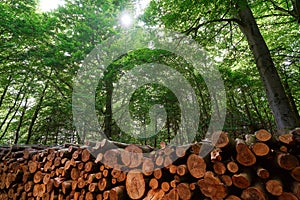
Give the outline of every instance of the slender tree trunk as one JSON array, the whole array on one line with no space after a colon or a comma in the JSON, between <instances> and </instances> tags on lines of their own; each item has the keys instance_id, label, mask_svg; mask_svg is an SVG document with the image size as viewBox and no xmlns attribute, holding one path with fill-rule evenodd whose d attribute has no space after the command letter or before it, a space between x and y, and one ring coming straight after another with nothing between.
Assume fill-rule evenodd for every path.
<instances>
[{"instance_id":1,"label":"slender tree trunk","mask_svg":"<svg viewBox=\"0 0 300 200\"><path fill-rule=\"evenodd\" d=\"M167 135L168 139L167 137L169 143L171 139L170 125L170 118L168 114L167 116L166 122L167 128L167 133L168 137Z\"/></svg>"},{"instance_id":2,"label":"slender tree trunk","mask_svg":"<svg viewBox=\"0 0 300 200\"><path fill-rule=\"evenodd\" d=\"M106 136L109 138L111 137L112 131L112 100L113 86L113 82L111 78L107 78L109 79L105 80L105 88L106 92L105 109L104 128L104 131Z\"/></svg>"},{"instance_id":3,"label":"slender tree trunk","mask_svg":"<svg viewBox=\"0 0 300 200\"><path fill-rule=\"evenodd\" d=\"M231 110L229 111L231 112L227 113L229 117L228 124L228 126L230 126L229 130L234 130L234 126L235 122L234 117L234 111L236 107L233 106L235 106L233 102L232 98L228 98L228 102L230 109L227 110ZM232 96L227 96L230 97Z\"/></svg>"},{"instance_id":4,"label":"slender tree trunk","mask_svg":"<svg viewBox=\"0 0 300 200\"><path fill-rule=\"evenodd\" d=\"M249 46L254 56L257 67L265 88L269 104L275 118L275 120L279 133L284 133L284 130L289 129L295 128L300 124L300 120L294 112L290 105L286 94L272 59L268 48L261 34L254 17L252 12L248 5L247 0L239 0L237 5L239 10L238 9L238 13L241 23L239 23L239 27L246 37L248 41Z\"/></svg>"},{"instance_id":5,"label":"slender tree trunk","mask_svg":"<svg viewBox=\"0 0 300 200\"><path fill-rule=\"evenodd\" d=\"M2 122L0 125L0 130L2 129L6 122L8 118L15 108L17 104L17 102L18 102L23 90L25 83L27 79L26 77L23 82L21 87L19 89L18 93L16 97L13 105L9 108L7 113ZM5 133L3 130L1 137L0 135L0 140L4 137Z\"/></svg>"},{"instance_id":6,"label":"slender tree trunk","mask_svg":"<svg viewBox=\"0 0 300 200\"><path fill-rule=\"evenodd\" d=\"M50 129L52 128L50 128L52 126L50 125L50 127L49 126L48 127L47 125L45 136L45 140L44 138L43 144L46 145L49 137ZM52 123L51 116L48 120L48 117L46 120L48 125L51 124L53 124Z\"/></svg>"},{"instance_id":7,"label":"slender tree trunk","mask_svg":"<svg viewBox=\"0 0 300 200\"><path fill-rule=\"evenodd\" d=\"M255 101L251 92L248 93L248 94L252 103L253 107L255 111L262 126L262 127L266 127L265 122L263 119L261 114L257 106L257 103ZM250 89L251 88L247 88L249 92ZM259 128L261 128L260 126Z\"/></svg>"},{"instance_id":8,"label":"slender tree trunk","mask_svg":"<svg viewBox=\"0 0 300 200\"><path fill-rule=\"evenodd\" d=\"M23 103L23 102L25 98L26 94L24 94L18 105L10 119L7 124L4 131L3 130L3 135L5 135L8 130L9 127L11 123L15 118L17 113L18 113L22 103Z\"/></svg>"},{"instance_id":9,"label":"slender tree trunk","mask_svg":"<svg viewBox=\"0 0 300 200\"><path fill-rule=\"evenodd\" d=\"M233 123L232 130L235 130L236 132L237 128L237 120L238 122L242 121L240 120L240 116L239 113L237 117L234 112L235 112L235 110L237 111L242 110L242 106L241 108L240 106L237 102L235 98L233 93L232 92L230 96L233 104L232 108L233 114Z\"/></svg>"},{"instance_id":10,"label":"slender tree trunk","mask_svg":"<svg viewBox=\"0 0 300 200\"><path fill-rule=\"evenodd\" d=\"M143 120L143 126L141 128L144 134L144 139L145 137L144 141L144 145L147 145L147 141L146 128L146 115L144 115ZM155 121L154 123L156 123Z\"/></svg>"},{"instance_id":11,"label":"slender tree trunk","mask_svg":"<svg viewBox=\"0 0 300 200\"><path fill-rule=\"evenodd\" d=\"M0 108L2 104L6 94L10 85L12 78L12 77L10 74L7 85L5 87L0 99Z\"/></svg>"},{"instance_id":12,"label":"slender tree trunk","mask_svg":"<svg viewBox=\"0 0 300 200\"><path fill-rule=\"evenodd\" d=\"M14 103L8 110L8 111L0 125L0 130L3 128L7 120L12 113L16 106L19 99L19 97L21 93L21 91L19 91L19 92L16 99L15 99ZM5 134L3 131L1 137L0 135L0 140L2 139Z\"/></svg>"},{"instance_id":13,"label":"slender tree trunk","mask_svg":"<svg viewBox=\"0 0 300 200\"><path fill-rule=\"evenodd\" d=\"M299 114L297 110L297 106L292 93L291 89L289 85L288 79L286 73L287 72L283 72L285 77L285 80L283 82L285 90L286 90L287 96L289 100L289 101L294 113L295 113L296 117L300 118Z\"/></svg>"},{"instance_id":14,"label":"slender tree trunk","mask_svg":"<svg viewBox=\"0 0 300 200\"><path fill-rule=\"evenodd\" d=\"M272 120L272 116L269 115L269 112L267 112L266 108L263 104L262 102L262 106L266 117L268 121L269 129L269 131L273 133L273 127Z\"/></svg>"},{"instance_id":15,"label":"slender tree trunk","mask_svg":"<svg viewBox=\"0 0 300 200\"><path fill-rule=\"evenodd\" d=\"M250 128L251 132L255 132L254 131L256 128L256 122L253 120L252 115L250 111L250 110L247 98L246 97L245 93L243 89L241 89L242 96L241 94L242 99L245 109L246 114L250 123L251 124L247 124L248 127Z\"/></svg>"},{"instance_id":16,"label":"slender tree trunk","mask_svg":"<svg viewBox=\"0 0 300 200\"><path fill-rule=\"evenodd\" d=\"M199 93L200 98L201 102L201 107L200 112L203 110L203 113L200 113L201 115L201 116L205 116L203 117L203 121L207 121L205 120L209 119L209 114L208 112L209 108L207 108L208 103L209 102L205 101L204 95L202 91L203 91L203 88L200 83L194 72L190 72L190 75L194 78L195 82L195 84ZM207 131L206 129L205 132Z\"/></svg>"},{"instance_id":17,"label":"slender tree trunk","mask_svg":"<svg viewBox=\"0 0 300 200\"><path fill-rule=\"evenodd\" d=\"M16 130L15 139L14 144L17 144L19 139L20 131L21 127L23 123L23 121L27 108L28 98L25 99L25 104L22 111L19 121L18 126Z\"/></svg>"},{"instance_id":18,"label":"slender tree trunk","mask_svg":"<svg viewBox=\"0 0 300 200\"><path fill-rule=\"evenodd\" d=\"M48 83L47 82L43 90L39 100L36 106L34 113L32 117L31 122L29 126L28 132L28 136L27 139L26 144L29 144L31 136L32 136L33 127L38 116L39 112L40 112L44 97L45 97L45 94L48 87Z\"/></svg>"}]
</instances>

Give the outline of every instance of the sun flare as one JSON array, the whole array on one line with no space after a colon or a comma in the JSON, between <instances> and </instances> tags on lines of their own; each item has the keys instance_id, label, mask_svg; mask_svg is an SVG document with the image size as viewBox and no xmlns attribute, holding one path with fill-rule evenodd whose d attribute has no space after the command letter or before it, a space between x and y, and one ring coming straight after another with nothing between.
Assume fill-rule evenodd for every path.
<instances>
[{"instance_id":1,"label":"sun flare","mask_svg":"<svg viewBox=\"0 0 300 200\"><path fill-rule=\"evenodd\" d=\"M40 0L39 5L39 9L43 12L47 12L55 9L59 7L59 6L63 6L65 2L63 1L65 0Z\"/></svg>"},{"instance_id":2,"label":"sun flare","mask_svg":"<svg viewBox=\"0 0 300 200\"><path fill-rule=\"evenodd\" d=\"M133 23L133 18L129 13L125 12L121 14L120 18L120 22L121 26L126 28L130 27Z\"/></svg>"}]
</instances>

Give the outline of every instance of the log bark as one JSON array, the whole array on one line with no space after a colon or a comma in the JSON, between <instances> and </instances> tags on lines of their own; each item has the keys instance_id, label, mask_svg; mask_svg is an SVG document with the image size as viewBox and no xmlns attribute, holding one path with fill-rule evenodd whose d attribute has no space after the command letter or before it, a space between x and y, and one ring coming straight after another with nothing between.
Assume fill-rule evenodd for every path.
<instances>
[{"instance_id":1,"label":"log bark","mask_svg":"<svg viewBox=\"0 0 300 200\"><path fill-rule=\"evenodd\" d=\"M116 187L112 189L111 189L109 194L110 196L110 200L121 200L125 198L125 187L123 186L118 186Z\"/></svg>"},{"instance_id":2,"label":"log bark","mask_svg":"<svg viewBox=\"0 0 300 200\"><path fill-rule=\"evenodd\" d=\"M258 177L262 178L263 179L268 179L270 175L269 171L267 169L260 167L258 167L256 171Z\"/></svg>"}]
</instances>

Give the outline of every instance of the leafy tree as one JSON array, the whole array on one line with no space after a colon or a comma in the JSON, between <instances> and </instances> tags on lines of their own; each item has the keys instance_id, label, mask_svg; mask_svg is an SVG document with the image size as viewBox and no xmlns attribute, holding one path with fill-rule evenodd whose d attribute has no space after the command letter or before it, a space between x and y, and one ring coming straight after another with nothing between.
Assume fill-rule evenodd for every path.
<instances>
[{"instance_id":1,"label":"leafy tree","mask_svg":"<svg viewBox=\"0 0 300 200\"><path fill-rule=\"evenodd\" d=\"M264 14L272 11L272 4L274 7L274 2L268 1L251 2L249 7L247 0L227 1L223 2L217 1L186 1L182 2L172 1L165 1L152 1L150 8L146 13L144 19L151 24L155 24L160 23L169 28L175 29L181 32L191 35L209 49L209 46L218 46L218 48L226 48L229 54L243 54L239 52L245 46L241 38L245 37L252 54L266 93L269 105L272 110L277 126L278 130L293 128L299 125L300 119L296 108L291 106L291 102L288 99L280 78L269 50L258 26L252 10L253 10L261 15L257 17L265 17ZM282 13L272 13L270 18L278 16L282 16ZM290 19L296 16L293 14L286 17ZM270 9L264 10L263 6L268 6ZM292 7L290 1L287 6ZM250 6L254 7L253 9L250 9ZM239 40L238 44L234 43ZM270 24L270 21L265 22ZM277 10L279 7L275 7Z\"/></svg>"},{"instance_id":2,"label":"leafy tree","mask_svg":"<svg viewBox=\"0 0 300 200\"><path fill-rule=\"evenodd\" d=\"M211 59L215 59L225 82L228 110L224 129L232 131L236 134L244 134L262 128L275 129L275 122L278 129L292 128L299 125L299 94L300 67L299 18L299 0L281 1L250 1L242 0L214 1L193 1L160 0L152 2L142 18L146 23L146 27L154 25L164 27L190 35L206 49ZM67 0L65 5L51 12L44 13L38 12L36 0L15 1L3 0L0 4L0 50L0 143L39 143L48 144L80 141L72 120L72 104L73 80L85 57L97 44L114 35L122 34L121 27L118 23L118 18L124 8L133 9L135 1L97 0L86 1L82 0ZM193 69L183 58L161 50L142 49L128 53L112 63L104 73L104 78L99 81L96 93L96 108L101 128L109 138L125 142L143 143L155 146L161 141L168 142L179 133L180 117L180 106L177 98L169 89L157 84L148 84L136 90L131 98L130 107L131 117L143 127L151 122L149 112L153 105L162 104L167 112L166 124L158 134L141 141L121 131L112 115L112 96L115 84L121 79L123 75L139 65L147 63L156 63L169 66L181 73L194 89L200 106L200 118L197 140L203 137L207 130L211 113L211 98L201 74L196 74ZM178 136L178 141L186 138ZM146 133L141 129L141 134Z\"/></svg>"}]
</instances>

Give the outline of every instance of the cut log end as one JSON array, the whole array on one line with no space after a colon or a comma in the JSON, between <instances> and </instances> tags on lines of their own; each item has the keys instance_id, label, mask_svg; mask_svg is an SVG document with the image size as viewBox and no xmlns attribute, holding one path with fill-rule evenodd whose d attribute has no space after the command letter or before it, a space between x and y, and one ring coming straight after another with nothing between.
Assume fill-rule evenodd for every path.
<instances>
[{"instance_id":1,"label":"cut log end","mask_svg":"<svg viewBox=\"0 0 300 200\"><path fill-rule=\"evenodd\" d=\"M191 154L188 158L187 161L187 166L189 171L192 176L196 178L200 178L203 177L206 171L206 164L203 158L195 154Z\"/></svg>"},{"instance_id":2,"label":"cut log end","mask_svg":"<svg viewBox=\"0 0 300 200\"><path fill-rule=\"evenodd\" d=\"M124 164L130 168L134 168L139 166L143 161L143 153L142 149L138 146L133 144L129 145L125 148L125 149L121 151L121 159Z\"/></svg>"},{"instance_id":3,"label":"cut log end","mask_svg":"<svg viewBox=\"0 0 300 200\"><path fill-rule=\"evenodd\" d=\"M249 148L246 144L242 143L238 143L236 147L237 154L237 158L236 158L239 163L245 166L251 166L255 164L256 162L256 157Z\"/></svg>"},{"instance_id":4,"label":"cut log end","mask_svg":"<svg viewBox=\"0 0 300 200\"><path fill-rule=\"evenodd\" d=\"M250 176L248 173L243 173L239 174L236 174L232 176L232 180L234 185L239 188L243 189L247 188L251 185L251 181Z\"/></svg>"},{"instance_id":5,"label":"cut log end","mask_svg":"<svg viewBox=\"0 0 300 200\"><path fill-rule=\"evenodd\" d=\"M249 187L242 192L241 198L244 200L266 200L266 198L264 192L259 188L261 187L254 186L253 187Z\"/></svg>"},{"instance_id":6,"label":"cut log end","mask_svg":"<svg viewBox=\"0 0 300 200\"><path fill-rule=\"evenodd\" d=\"M236 173L239 169L239 167L237 163L233 161L231 161L227 163L227 167L228 171L230 171L232 173Z\"/></svg>"},{"instance_id":7,"label":"cut log end","mask_svg":"<svg viewBox=\"0 0 300 200\"><path fill-rule=\"evenodd\" d=\"M270 150L269 146L267 144L260 142L255 143L252 147L252 150L256 156L265 156L269 154Z\"/></svg>"},{"instance_id":8,"label":"cut log end","mask_svg":"<svg viewBox=\"0 0 300 200\"><path fill-rule=\"evenodd\" d=\"M223 131L217 131L212 134L211 140L214 145L219 148L222 148L228 145L229 143L229 138L227 133Z\"/></svg>"},{"instance_id":9,"label":"cut log end","mask_svg":"<svg viewBox=\"0 0 300 200\"><path fill-rule=\"evenodd\" d=\"M265 129L261 129L256 132L255 133L255 137L260 141L264 142L268 141L272 138L272 134L266 130Z\"/></svg>"},{"instance_id":10,"label":"cut log end","mask_svg":"<svg viewBox=\"0 0 300 200\"><path fill-rule=\"evenodd\" d=\"M297 196L295 194L288 192L283 192L278 198L278 200L298 200Z\"/></svg>"},{"instance_id":11,"label":"cut log end","mask_svg":"<svg viewBox=\"0 0 300 200\"><path fill-rule=\"evenodd\" d=\"M138 199L142 197L144 195L145 191L145 181L142 173L138 171L134 170L128 172L126 180L126 186L127 192L130 198L133 199Z\"/></svg>"},{"instance_id":12,"label":"cut log end","mask_svg":"<svg viewBox=\"0 0 300 200\"><path fill-rule=\"evenodd\" d=\"M185 199L187 200L191 199L192 195L189 185L190 184L184 183L180 183L177 187L178 194L181 199Z\"/></svg>"},{"instance_id":13,"label":"cut log end","mask_svg":"<svg viewBox=\"0 0 300 200\"><path fill-rule=\"evenodd\" d=\"M289 154L283 153L279 153L277 157L277 162L280 167L286 170L291 170L298 166L299 166L299 161L296 156Z\"/></svg>"},{"instance_id":14,"label":"cut log end","mask_svg":"<svg viewBox=\"0 0 300 200\"><path fill-rule=\"evenodd\" d=\"M278 180L268 180L265 185L266 185L266 190L271 194L275 196L279 196L282 195L283 191L283 187L282 183Z\"/></svg>"}]
</instances>

